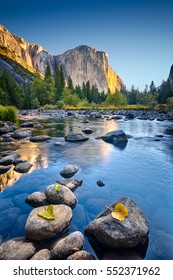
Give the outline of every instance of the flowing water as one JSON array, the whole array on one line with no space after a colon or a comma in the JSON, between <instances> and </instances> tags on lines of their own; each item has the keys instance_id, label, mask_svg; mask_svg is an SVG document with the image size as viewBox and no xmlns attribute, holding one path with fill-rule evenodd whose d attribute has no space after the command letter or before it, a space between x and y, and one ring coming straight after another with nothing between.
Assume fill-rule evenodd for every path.
<instances>
[{"instance_id":1,"label":"flowing water","mask_svg":"<svg viewBox=\"0 0 173 280\"><path fill-rule=\"evenodd\" d=\"M33 129L33 135L44 134L52 136L52 140L47 143L32 143L27 140L17 141L13 143L0 145L0 151L10 149L17 149L16 152L21 155L21 158L29 161L33 166L29 173L22 175L12 170L1 176L0 181L1 190L0 197L0 234L3 241L16 237L25 236L24 227L28 215L32 208L25 203L25 198L31 193L37 191L43 191L50 184L54 183L56 179L63 179L59 174L63 167L70 164L79 166L80 170L73 178L83 179L83 184L75 192L78 202L76 206L73 210L73 218L69 229L69 233L79 229L83 234L86 227L92 220L110 204L121 197L126 196L132 198L142 210L149 221L150 229L148 244L145 254L145 259L173 259L173 164L173 138L164 134L166 126L170 125L170 122L149 121L145 120L109 120L104 119L92 120L87 124L82 123L80 119L71 118L62 120L50 119L42 121L44 125L44 129L39 130ZM120 148L100 140L94 138L100 136L107 132L116 129L122 129L133 137L129 139L126 147ZM95 131L90 136L89 141L78 143L72 143L64 142L64 136L71 132L78 132L86 126L91 128ZM96 253L88 240L85 236L85 241L84 248L96 256ZM96 183L99 179L105 183L105 187L98 187ZM53 144L58 141L62 141L64 145L56 146ZM165 137L155 137L162 134Z\"/></svg>"}]
</instances>

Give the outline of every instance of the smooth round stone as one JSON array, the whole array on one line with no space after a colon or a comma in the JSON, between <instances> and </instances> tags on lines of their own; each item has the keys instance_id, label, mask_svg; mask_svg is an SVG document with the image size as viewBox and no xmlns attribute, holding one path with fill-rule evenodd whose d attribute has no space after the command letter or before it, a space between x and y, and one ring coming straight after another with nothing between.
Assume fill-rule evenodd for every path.
<instances>
[{"instance_id":1,"label":"smooth round stone","mask_svg":"<svg viewBox=\"0 0 173 280\"><path fill-rule=\"evenodd\" d=\"M40 135L36 136L30 137L30 141L33 142L42 142L46 141L51 140L51 137L46 135Z\"/></svg>"},{"instance_id":2,"label":"smooth round stone","mask_svg":"<svg viewBox=\"0 0 173 280\"><path fill-rule=\"evenodd\" d=\"M35 254L34 255L31 259L32 260L50 260L51 258L51 254L50 250L46 249L43 249L39 251Z\"/></svg>"},{"instance_id":3,"label":"smooth round stone","mask_svg":"<svg viewBox=\"0 0 173 280\"><path fill-rule=\"evenodd\" d=\"M77 199L73 193L70 189L66 187L61 185L60 187L60 191L55 190L55 185L51 185L47 187L45 191L45 194L47 201L53 204L63 204L67 205L71 207L74 207L76 205L77 201Z\"/></svg>"},{"instance_id":4,"label":"smooth round stone","mask_svg":"<svg viewBox=\"0 0 173 280\"><path fill-rule=\"evenodd\" d=\"M3 174L7 172L11 169L11 166L9 165L5 166L1 166L0 164L0 174Z\"/></svg>"},{"instance_id":5,"label":"smooth round stone","mask_svg":"<svg viewBox=\"0 0 173 280\"><path fill-rule=\"evenodd\" d=\"M45 193L41 192L35 192L31 194L25 199L25 202L32 206L33 207L37 207L47 205L49 204L46 198Z\"/></svg>"},{"instance_id":6,"label":"smooth round stone","mask_svg":"<svg viewBox=\"0 0 173 280\"><path fill-rule=\"evenodd\" d=\"M29 259L35 254L36 250L35 246L32 242L27 240L24 238L20 238L16 239L13 239L8 241L4 243L0 246L0 260L25 260Z\"/></svg>"},{"instance_id":7,"label":"smooth round stone","mask_svg":"<svg viewBox=\"0 0 173 280\"><path fill-rule=\"evenodd\" d=\"M28 162L24 162L17 164L14 169L14 171L18 172L19 173L26 173L30 170L33 165Z\"/></svg>"},{"instance_id":8,"label":"smooth round stone","mask_svg":"<svg viewBox=\"0 0 173 280\"><path fill-rule=\"evenodd\" d=\"M79 168L77 166L69 165L65 167L64 167L62 171L60 173L61 176L65 178L70 178L76 174L79 170Z\"/></svg>"},{"instance_id":9,"label":"smooth round stone","mask_svg":"<svg viewBox=\"0 0 173 280\"><path fill-rule=\"evenodd\" d=\"M81 133L72 133L66 136L65 137L65 141L70 142L78 142L85 141L89 140L89 137L87 137Z\"/></svg>"},{"instance_id":10,"label":"smooth round stone","mask_svg":"<svg viewBox=\"0 0 173 280\"><path fill-rule=\"evenodd\" d=\"M52 256L55 258L60 259L64 259L75 252L81 250L82 246L83 248L84 241L84 237L82 233L78 231L77 231L70 234L66 237L59 240L55 243L51 252Z\"/></svg>"},{"instance_id":11,"label":"smooth round stone","mask_svg":"<svg viewBox=\"0 0 173 280\"><path fill-rule=\"evenodd\" d=\"M82 250L80 251L78 251L68 257L67 260L95 260L95 257L93 255L86 251Z\"/></svg>"},{"instance_id":12,"label":"smooth round stone","mask_svg":"<svg viewBox=\"0 0 173 280\"><path fill-rule=\"evenodd\" d=\"M46 209L42 206L43 207L38 207L32 210L26 222L25 227L25 232L28 239L35 240L42 240L52 238L66 230L69 226L70 222L72 218L72 211L70 207L65 205L54 205L53 207L53 211L55 216L55 220L48 220L43 218L38 215L38 213L43 211Z\"/></svg>"}]
</instances>

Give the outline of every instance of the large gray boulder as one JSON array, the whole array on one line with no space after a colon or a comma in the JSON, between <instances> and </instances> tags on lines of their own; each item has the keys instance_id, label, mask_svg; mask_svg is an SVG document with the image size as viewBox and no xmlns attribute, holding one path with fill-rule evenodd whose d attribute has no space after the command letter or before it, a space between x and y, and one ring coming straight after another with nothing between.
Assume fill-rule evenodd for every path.
<instances>
[{"instance_id":1,"label":"large gray boulder","mask_svg":"<svg viewBox=\"0 0 173 280\"><path fill-rule=\"evenodd\" d=\"M43 211L45 210L44 206L33 209L29 215L25 225L25 232L28 239L35 240L42 240L52 238L66 230L69 226L70 222L72 218L72 211L70 207L65 205L54 205L53 207L53 211L55 216L55 220L47 220L39 216L38 213Z\"/></svg>"},{"instance_id":2,"label":"large gray boulder","mask_svg":"<svg viewBox=\"0 0 173 280\"><path fill-rule=\"evenodd\" d=\"M67 167L66 165L60 173L61 176L65 178L70 178L76 174L79 170L80 169L76 166L72 165L68 165Z\"/></svg>"},{"instance_id":3,"label":"large gray boulder","mask_svg":"<svg viewBox=\"0 0 173 280\"><path fill-rule=\"evenodd\" d=\"M147 221L141 209L137 206L133 200L129 198L123 197L114 203L107 209L102 213L92 222L88 225L85 231L86 235L100 243L107 246L111 248L131 248L141 244L146 240L149 232L149 226ZM122 203L128 210L128 215L124 221L120 221L112 217L111 211L117 203Z\"/></svg>"},{"instance_id":4,"label":"large gray boulder","mask_svg":"<svg viewBox=\"0 0 173 280\"><path fill-rule=\"evenodd\" d=\"M105 141L106 142L113 143L111 144L117 145L121 145L121 144L123 145L127 143L128 141L128 140L127 136L123 130L116 130L109 132L102 136L101 135L101 139Z\"/></svg>"},{"instance_id":5,"label":"large gray boulder","mask_svg":"<svg viewBox=\"0 0 173 280\"><path fill-rule=\"evenodd\" d=\"M18 239L13 239L8 241L4 243L0 246L0 260L27 260L31 258L36 252L36 249L34 244L30 241L29 241L24 238L16 238Z\"/></svg>"},{"instance_id":6,"label":"large gray boulder","mask_svg":"<svg viewBox=\"0 0 173 280\"><path fill-rule=\"evenodd\" d=\"M55 185L49 185L45 190L45 195L48 202L54 204L64 204L68 206L73 207L76 205L77 201L77 200L74 194L70 189L66 187L61 185L60 187L60 191L58 191L55 189Z\"/></svg>"},{"instance_id":7,"label":"large gray boulder","mask_svg":"<svg viewBox=\"0 0 173 280\"><path fill-rule=\"evenodd\" d=\"M81 250L82 246L83 248L84 241L84 237L82 233L78 231L77 231L70 234L66 237L59 240L54 244L52 249L51 252L53 258L60 259L64 259L75 252Z\"/></svg>"},{"instance_id":8,"label":"large gray boulder","mask_svg":"<svg viewBox=\"0 0 173 280\"><path fill-rule=\"evenodd\" d=\"M69 135L65 136L65 141L70 142L78 142L90 140L88 139L90 138L85 136L81 133L70 133Z\"/></svg>"}]
</instances>

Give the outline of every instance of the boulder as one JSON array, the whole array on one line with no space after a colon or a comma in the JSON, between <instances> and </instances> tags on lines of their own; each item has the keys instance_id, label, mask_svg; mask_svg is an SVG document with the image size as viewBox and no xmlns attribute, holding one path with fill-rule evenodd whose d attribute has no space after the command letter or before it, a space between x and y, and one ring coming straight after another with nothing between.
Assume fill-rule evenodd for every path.
<instances>
[{"instance_id":1,"label":"boulder","mask_svg":"<svg viewBox=\"0 0 173 280\"><path fill-rule=\"evenodd\" d=\"M67 258L67 260L95 260L95 257L91 254L89 252L82 250L80 251L78 251L74 253Z\"/></svg>"},{"instance_id":2,"label":"boulder","mask_svg":"<svg viewBox=\"0 0 173 280\"><path fill-rule=\"evenodd\" d=\"M41 192L35 192L31 194L25 199L25 202L29 204L29 205L33 207L37 207L47 205L49 204L46 198L45 193Z\"/></svg>"},{"instance_id":3,"label":"boulder","mask_svg":"<svg viewBox=\"0 0 173 280\"><path fill-rule=\"evenodd\" d=\"M81 250L81 249L83 246L84 242L84 238L82 233L78 231L77 231L70 234L66 237L59 240L54 244L52 249L51 252L53 258L58 259L64 259L75 252Z\"/></svg>"},{"instance_id":4,"label":"boulder","mask_svg":"<svg viewBox=\"0 0 173 280\"><path fill-rule=\"evenodd\" d=\"M45 194L47 201L53 204L64 204L68 206L73 207L76 205L77 201L76 197L75 196L72 191L68 188L62 185L60 187L60 191L55 190L54 185L51 185L47 187L45 191Z\"/></svg>"},{"instance_id":5,"label":"boulder","mask_svg":"<svg viewBox=\"0 0 173 280\"><path fill-rule=\"evenodd\" d=\"M0 165L7 166L13 164L15 160L20 156L15 153L12 153L12 154L5 156L4 157L0 159Z\"/></svg>"},{"instance_id":6,"label":"boulder","mask_svg":"<svg viewBox=\"0 0 173 280\"><path fill-rule=\"evenodd\" d=\"M53 211L55 216L55 220L48 220L43 218L38 215L38 213L43 211L46 209L42 206L36 208L31 211L26 222L25 227L25 232L28 239L35 240L43 240L47 239L52 238L66 230L69 226L70 222L72 218L72 211L70 207L65 205L54 205L53 207Z\"/></svg>"},{"instance_id":7,"label":"boulder","mask_svg":"<svg viewBox=\"0 0 173 280\"><path fill-rule=\"evenodd\" d=\"M26 121L24 122L19 126L22 127L34 127L34 124L30 121Z\"/></svg>"},{"instance_id":8,"label":"boulder","mask_svg":"<svg viewBox=\"0 0 173 280\"><path fill-rule=\"evenodd\" d=\"M12 135L13 138L19 140L21 139L30 137L32 132L30 131L32 130L16 130Z\"/></svg>"},{"instance_id":9,"label":"boulder","mask_svg":"<svg viewBox=\"0 0 173 280\"><path fill-rule=\"evenodd\" d=\"M46 141L51 140L51 137L47 135L40 135L36 136L30 137L30 141L33 142L42 142Z\"/></svg>"},{"instance_id":10,"label":"boulder","mask_svg":"<svg viewBox=\"0 0 173 280\"><path fill-rule=\"evenodd\" d=\"M124 131L122 130L116 130L109 132L102 136L101 135L101 139L105 141L106 142L107 142L117 145L126 144L128 141L128 139Z\"/></svg>"},{"instance_id":11,"label":"boulder","mask_svg":"<svg viewBox=\"0 0 173 280\"><path fill-rule=\"evenodd\" d=\"M50 260L51 258L51 254L50 250L46 249L43 249L39 251L35 254L33 256L31 259L32 260Z\"/></svg>"},{"instance_id":12,"label":"boulder","mask_svg":"<svg viewBox=\"0 0 173 280\"><path fill-rule=\"evenodd\" d=\"M36 250L35 245L30 241L29 241L24 238L18 238L7 241L0 246L0 260L27 260L29 259L35 254Z\"/></svg>"},{"instance_id":13,"label":"boulder","mask_svg":"<svg viewBox=\"0 0 173 280\"><path fill-rule=\"evenodd\" d=\"M79 187L82 185L83 181L84 180L74 179L65 179L63 180L56 180L56 182L67 187L68 188L73 192Z\"/></svg>"},{"instance_id":14,"label":"boulder","mask_svg":"<svg viewBox=\"0 0 173 280\"><path fill-rule=\"evenodd\" d=\"M65 178L70 178L76 174L79 170L79 168L77 166L69 165L65 167L64 168L60 173L61 176Z\"/></svg>"},{"instance_id":15,"label":"boulder","mask_svg":"<svg viewBox=\"0 0 173 280\"><path fill-rule=\"evenodd\" d=\"M88 139L90 138L85 136L81 133L70 133L69 135L65 136L65 141L70 142L78 142L90 140Z\"/></svg>"},{"instance_id":16,"label":"boulder","mask_svg":"<svg viewBox=\"0 0 173 280\"><path fill-rule=\"evenodd\" d=\"M133 200L129 198L124 197L113 203L113 204L107 209L102 213L92 222L88 225L85 231L86 235L95 240L99 243L103 245L107 246L111 248L132 248L145 242L147 238L149 231L149 226L147 221L143 213ZM111 213L114 207L118 203L122 203L128 210L128 215L124 221L120 221L112 217Z\"/></svg>"},{"instance_id":17,"label":"boulder","mask_svg":"<svg viewBox=\"0 0 173 280\"><path fill-rule=\"evenodd\" d=\"M93 133L93 130L92 129L87 127L88 128L85 128L81 131L84 132L85 134L89 134Z\"/></svg>"},{"instance_id":18,"label":"boulder","mask_svg":"<svg viewBox=\"0 0 173 280\"><path fill-rule=\"evenodd\" d=\"M14 171L18 172L19 173L26 173L30 170L33 165L27 162L24 162L17 164L14 169Z\"/></svg>"},{"instance_id":19,"label":"boulder","mask_svg":"<svg viewBox=\"0 0 173 280\"><path fill-rule=\"evenodd\" d=\"M3 174L7 172L11 169L11 166L9 165L5 166L1 166L0 164L0 174Z\"/></svg>"}]
</instances>

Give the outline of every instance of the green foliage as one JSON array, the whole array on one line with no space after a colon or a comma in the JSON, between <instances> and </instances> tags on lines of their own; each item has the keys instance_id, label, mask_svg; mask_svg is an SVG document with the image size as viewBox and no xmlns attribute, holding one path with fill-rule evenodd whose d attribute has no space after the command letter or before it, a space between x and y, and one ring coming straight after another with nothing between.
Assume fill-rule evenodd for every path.
<instances>
[{"instance_id":1,"label":"green foliage","mask_svg":"<svg viewBox=\"0 0 173 280\"><path fill-rule=\"evenodd\" d=\"M5 106L0 105L0 120L5 121L10 121L14 123L18 123L18 117L16 108L12 106L8 106L4 107Z\"/></svg>"},{"instance_id":2,"label":"green foliage","mask_svg":"<svg viewBox=\"0 0 173 280\"><path fill-rule=\"evenodd\" d=\"M57 109L63 109L65 104L64 103L62 100L56 102Z\"/></svg>"},{"instance_id":3,"label":"green foliage","mask_svg":"<svg viewBox=\"0 0 173 280\"><path fill-rule=\"evenodd\" d=\"M55 216L53 210L53 205L51 204L47 207L48 208L44 207L45 210L38 213L38 217L39 216L47 220L54 220L55 218Z\"/></svg>"},{"instance_id":4,"label":"green foliage","mask_svg":"<svg viewBox=\"0 0 173 280\"><path fill-rule=\"evenodd\" d=\"M123 94L121 92L117 91L115 93L111 94L111 93L107 95L106 99L105 104L110 105L114 105L118 107L127 105L127 100Z\"/></svg>"},{"instance_id":5,"label":"green foliage","mask_svg":"<svg viewBox=\"0 0 173 280\"><path fill-rule=\"evenodd\" d=\"M49 80L50 77L51 79L51 72L49 63L47 63L47 67L46 67L44 79L45 81Z\"/></svg>"}]
</instances>

